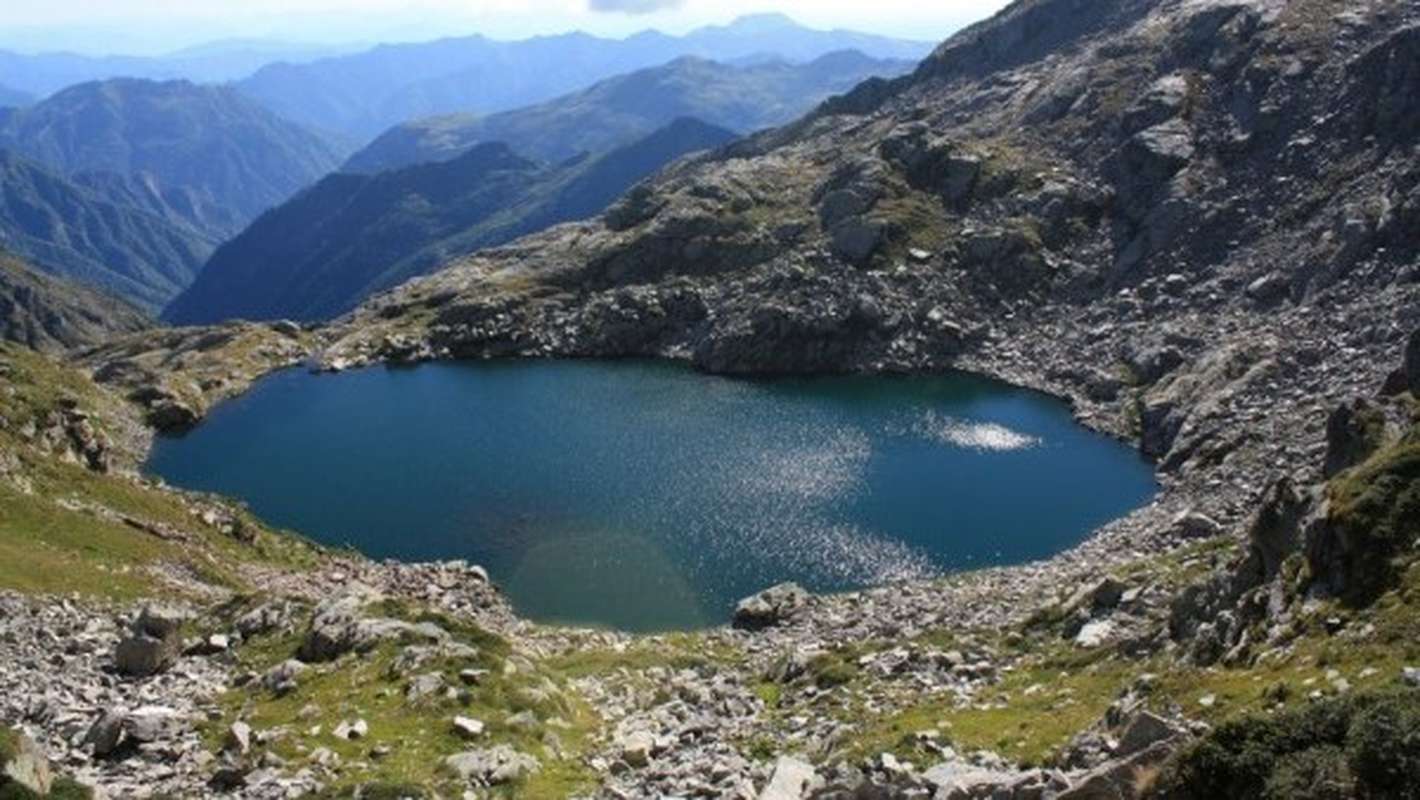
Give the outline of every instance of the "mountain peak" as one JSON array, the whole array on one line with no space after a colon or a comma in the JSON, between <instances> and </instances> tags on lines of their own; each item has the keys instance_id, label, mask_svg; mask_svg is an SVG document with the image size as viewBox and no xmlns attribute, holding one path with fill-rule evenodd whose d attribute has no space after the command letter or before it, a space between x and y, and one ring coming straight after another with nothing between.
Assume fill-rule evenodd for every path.
<instances>
[{"instance_id":1,"label":"mountain peak","mask_svg":"<svg viewBox=\"0 0 1420 800\"><path fill-rule=\"evenodd\" d=\"M802 27L793 18L781 13L760 13L740 16L734 20L726 27L731 30L742 33L771 32L780 31L785 29Z\"/></svg>"}]
</instances>

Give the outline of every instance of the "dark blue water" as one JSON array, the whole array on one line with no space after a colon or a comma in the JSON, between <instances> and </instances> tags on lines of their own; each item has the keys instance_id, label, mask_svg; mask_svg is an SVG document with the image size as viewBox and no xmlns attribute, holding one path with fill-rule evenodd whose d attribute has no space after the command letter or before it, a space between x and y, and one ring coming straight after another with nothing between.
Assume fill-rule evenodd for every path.
<instances>
[{"instance_id":1,"label":"dark blue water","mask_svg":"<svg viewBox=\"0 0 1420 800\"><path fill-rule=\"evenodd\" d=\"M372 369L334 376L288 371L268 378L185 436L158 440L148 467L174 485L242 497L263 518L331 545L350 545L373 557L423 560L463 558L485 565L523 613L538 619L650 631L725 622L737 598L790 579L816 590L837 590L1049 556L1078 542L1094 528L1147 502L1156 489L1149 466L1127 447L1075 425L1066 406L1038 394L967 376L731 380L661 363L511 362Z\"/></svg>"}]
</instances>

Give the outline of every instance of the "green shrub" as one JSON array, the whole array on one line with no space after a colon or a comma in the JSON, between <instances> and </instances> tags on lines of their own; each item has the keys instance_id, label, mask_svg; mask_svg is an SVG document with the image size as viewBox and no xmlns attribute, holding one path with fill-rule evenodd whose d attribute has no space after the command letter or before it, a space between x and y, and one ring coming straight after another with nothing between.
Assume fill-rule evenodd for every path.
<instances>
[{"instance_id":1,"label":"green shrub","mask_svg":"<svg viewBox=\"0 0 1420 800\"><path fill-rule=\"evenodd\" d=\"M1286 755L1278 760L1266 782L1262 797L1266 800L1350 800L1355 797L1355 784L1344 752L1338 747L1322 746Z\"/></svg>"},{"instance_id":2,"label":"green shrub","mask_svg":"<svg viewBox=\"0 0 1420 800\"><path fill-rule=\"evenodd\" d=\"M1407 703L1381 703L1359 712L1353 722L1347 736L1346 747L1348 759L1359 779L1375 797L1420 797L1420 702Z\"/></svg>"},{"instance_id":3,"label":"green shrub","mask_svg":"<svg viewBox=\"0 0 1420 800\"><path fill-rule=\"evenodd\" d=\"M1408 439L1380 453L1365 463L1337 477L1329 486L1331 506L1330 524L1345 545L1345 598L1353 604L1366 605L1395 584L1398 578L1396 559L1412 547L1420 535L1420 441L1413 432Z\"/></svg>"},{"instance_id":4,"label":"green shrub","mask_svg":"<svg viewBox=\"0 0 1420 800\"><path fill-rule=\"evenodd\" d=\"M808 665L808 672L817 686L822 689L827 689L845 685L852 681L858 671L856 667L841 656L836 654L823 654L813 658Z\"/></svg>"},{"instance_id":5,"label":"green shrub","mask_svg":"<svg viewBox=\"0 0 1420 800\"><path fill-rule=\"evenodd\" d=\"M1185 800L1210 800L1227 797L1296 798L1319 800L1350 797L1403 800L1420 800L1420 691L1409 690L1387 693L1373 693L1315 702L1304 708L1271 715L1248 716L1224 723L1171 759L1159 781L1160 796Z\"/></svg>"}]
</instances>

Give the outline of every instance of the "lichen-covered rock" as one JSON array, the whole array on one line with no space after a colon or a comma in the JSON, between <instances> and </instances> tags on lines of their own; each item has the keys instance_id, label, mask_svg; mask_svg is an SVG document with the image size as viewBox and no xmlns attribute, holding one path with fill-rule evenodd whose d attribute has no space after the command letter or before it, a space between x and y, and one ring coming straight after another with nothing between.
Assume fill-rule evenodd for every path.
<instances>
[{"instance_id":1,"label":"lichen-covered rock","mask_svg":"<svg viewBox=\"0 0 1420 800\"><path fill-rule=\"evenodd\" d=\"M732 622L737 629L758 630L781 624L791 618L809 603L809 594L796 583L785 583L770 588L742 600L737 605Z\"/></svg>"},{"instance_id":2,"label":"lichen-covered rock","mask_svg":"<svg viewBox=\"0 0 1420 800\"><path fill-rule=\"evenodd\" d=\"M52 787L53 780L48 759L31 738L22 733L0 726L0 796L26 797L26 792L41 796L47 795Z\"/></svg>"},{"instance_id":3,"label":"lichen-covered rock","mask_svg":"<svg viewBox=\"0 0 1420 800\"><path fill-rule=\"evenodd\" d=\"M463 780L484 786L497 786L510 783L538 770L540 765L537 759L505 745L499 745L491 748L463 752L447 757L444 762L445 768Z\"/></svg>"}]
</instances>

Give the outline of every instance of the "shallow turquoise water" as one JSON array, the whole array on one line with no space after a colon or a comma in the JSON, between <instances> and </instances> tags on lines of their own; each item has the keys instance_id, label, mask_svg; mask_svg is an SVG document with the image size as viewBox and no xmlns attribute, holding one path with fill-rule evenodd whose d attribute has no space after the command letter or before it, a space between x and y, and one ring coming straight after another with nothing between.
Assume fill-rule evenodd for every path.
<instances>
[{"instance_id":1,"label":"shallow turquoise water","mask_svg":"<svg viewBox=\"0 0 1420 800\"><path fill-rule=\"evenodd\" d=\"M790 579L816 590L837 590L1050 556L1077 543L1094 528L1147 502L1156 490L1149 465L1127 447L1077 426L1064 405L1044 396L968 376L815 378L748 381L702 375L675 365L645 362L509 362L372 369L332 376L292 370L269 377L183 437L159 439L147 467L174 485L242 497L263 518L332 545L351 545L373 557L418 560L463 558L485 565L523 613L538 619L651 630L701 626L726 621L737 598Z\"/></svg>"}]
</instances>

